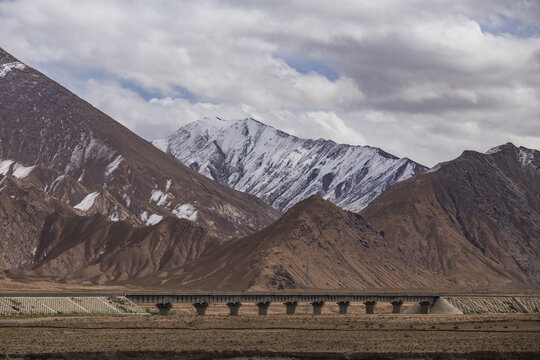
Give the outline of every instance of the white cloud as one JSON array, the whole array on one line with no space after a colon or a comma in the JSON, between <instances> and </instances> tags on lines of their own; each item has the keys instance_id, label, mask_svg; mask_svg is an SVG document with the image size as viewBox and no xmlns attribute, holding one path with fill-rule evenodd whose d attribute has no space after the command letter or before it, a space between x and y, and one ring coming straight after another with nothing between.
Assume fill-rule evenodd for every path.
<instances>
[{"instance_id":1,"label":"white cloud","mask_svg":"<svg viewBox=\"0 0 540 360\"><path fill-rule=\"evenodd\" d=\"M326 136L321 136L324 138L329 138L334 139L339 142L351 144L365 144L366 142L362 135L358 132L348 127L342 119L332 112L325 112L320 111L316 112L307 112L304 118L309 119L305 122L307 126L315 126L321 129Z\"/></svg>"},{"instance_id":2,"label":"white cloud","mask_svg":"<svg viewBox=\"0 0 540 360\"><path fill-rule=\"evenodd\" d=\"M534 1L430 1L405 2L400 0L319 2L298 0L265 2L212 0L196 1L117 1L17 0L0 2L0 45L17 57L43 71L147 139L162 137L184 124L204 116L235 118L251 116L299 136L331 138L336 141L378 146L398 156L406 156L429 165L454 157L464 149L484 150L496 144L510 141L540 149L540 30L539 3ZM337 74L336 79L328 78L314 66L313 71L297 69L287 63L287 56L321 64Z\"/></svg>"}]
</instances>

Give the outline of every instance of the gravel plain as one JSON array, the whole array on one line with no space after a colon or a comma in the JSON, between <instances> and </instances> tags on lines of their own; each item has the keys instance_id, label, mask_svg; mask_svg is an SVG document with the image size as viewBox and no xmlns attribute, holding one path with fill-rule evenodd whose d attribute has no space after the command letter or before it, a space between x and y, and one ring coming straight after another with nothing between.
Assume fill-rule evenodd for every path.
<instances>
[{"instance_id":1,"label":"gravel plain","mask_svg":"<svg viewBox=\"0 0 540 360\"><path fill-rule=\"evenodd\" d=\"M380 313L372 315L361 314L362 306L352 306L349 315L337 315L329 305L320 317L309 314L309 306L300 303L297 315L288 316L283 314L283 305L271 305L269 316L257 316L255 305L246 304L241 309L239 317L229 317L226 305L212 305L205 317L195 316L191 305L175 305L172 315L132 316L11 317L0 318L0 358L80 359L145 358L164 359L261 358L347 358L352 359L431 358L540 359L540 314L448 315L417 315Z\"/></svg>"}]
</instances>

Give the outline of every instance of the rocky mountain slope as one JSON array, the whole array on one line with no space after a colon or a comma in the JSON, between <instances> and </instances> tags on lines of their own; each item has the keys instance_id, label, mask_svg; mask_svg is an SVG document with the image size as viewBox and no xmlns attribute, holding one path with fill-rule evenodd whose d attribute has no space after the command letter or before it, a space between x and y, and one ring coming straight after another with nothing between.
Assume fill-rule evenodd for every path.
<instances>
[{"instance_id":1,"label":"rocky mountain slope","mask_svg":"<svg viewBox=\"0 0 540 360\"><path fill-rule=\"evenodd\" d=\"M385 232L385 236L402 248L405 257L420 262L443 278L448 278L458 285L474 287L491 286L503 287L518 283L539 286L540 279L540 151L522 148L518 148L510 143L490 150L486 155L468 150L455 160L439 164L425 174L396 184L372 202L362 213L369 222Z\"/></svg>"},{"instance_id":2,"label":"rocky mountain slope","mask_svg":"<svg viewBox=\"0 0 540 360\"><path fill-rule=\"evenodd\" d=\"M36 279L52 281L63 281L92 284L135 282L142 277L152 276L152 283L158 286L161 279L180 268L184 263L197 259L209 243L216 241L205 228L192 221L175 217L166 217L156 225L144 226L132 221L120 220L114 221L101 213L100 208L121 207L107 190L103 190L94 198L92 206L71 206L71 199L88 193L88 189L68 175L63 175L62 182L57 179L61 176L54 171L40 165L28 167L12 161L1 161L0 166L0 227L2 232L0 239L0 271L14 279L19 279L23 282L31 282Z\"/></svg>"},{"instance_id":3,"label":"rocky mountain slope","mask_svg":"<svg viewBox=\"0 0 540 360\"><path fill-rule=\"evenodd\" d=\"M438 279L415 262L405 258L396 244L382 236L358 214L343 210L328 201L316 196L312 196L291 208L280 220L261 231L247 237L222 244L215 243L209 246L197 262L185 265L183 276L174 277L164 285L180 284L187 288L252 290L304 288L319 289L411 288L431 288L450 283L445 279Z\"/></svg>"},{"instance_id":4,"label":"rocky mountain slope","mask_svg":"<svg viewBox=\"0 0 540 360\"><path fill-rule=\"evenodd\" d=\"M204 175L238 190L247 192L259 197L277 209L286 210L298 202L314 194L324 198L345 209L358 212L391 185L426 170L426 168L406 158L399 159L377 148L365 146L355 146L340 144L325 139L311 140L301 139L270 127L250 118L236 121L224 121L216 118L212 119L205 118L182 127L167 138L154 141L154 145Z\"/></svg>"},{"instance_id":5,"label":"rocky mountain slope","mask_svg":"<svg viewBox=\"0 0 540 360\"><path fill-rule=\"evenodd\" d=\"M180 164L172 157L162 152L86 102L42 74L20 62L0 48L0 159L18 162L28 167L41 165L56 173L57 177L47 179L43 185L48 192L53 187L65 187L61 201L84 212L97 211L113 221L124 220L132 224L153 225L168 216L187 219L197 222L211 233L226 237L249 234L264 227L279 217L280 213L257 198L234 190L215 182Z\"/></svg>"}]
</instances>

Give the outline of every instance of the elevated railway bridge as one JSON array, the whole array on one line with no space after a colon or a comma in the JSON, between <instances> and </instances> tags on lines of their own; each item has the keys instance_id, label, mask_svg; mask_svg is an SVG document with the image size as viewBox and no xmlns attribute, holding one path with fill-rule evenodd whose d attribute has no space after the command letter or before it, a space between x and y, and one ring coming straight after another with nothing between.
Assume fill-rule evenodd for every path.
<instances>
[{"instance_id":1,"label":"elevated railway bridge","mask_svg":"<svg viewBox=\"0 0 540 360\"><path fill-rule=\"evenodd\" d=\"M428 314L430 307L439 296L432 294L376 294L354 293L294 292L232 292L163 293L131 292L123 295L137 304L155 304L163 312L169 311L174 303L192 303L199 315L204 315L210 303L225 303L228 307L231 315L238 315L239 309L242 303L255 303L258 308L259 315L267 315L270 303L281 303L285 305L285 313L291 315L295 313L298 303L311 303L313 310L313 314L321 314L324 303L333 302L338 304L340 314L347 314L350 302L360 302L365 305L367 314L373 314L377 302L387 302L392 304L392 313L400 313L402 304L406 302L419 302L421 313Z\"/></svg>"}]
</instances>

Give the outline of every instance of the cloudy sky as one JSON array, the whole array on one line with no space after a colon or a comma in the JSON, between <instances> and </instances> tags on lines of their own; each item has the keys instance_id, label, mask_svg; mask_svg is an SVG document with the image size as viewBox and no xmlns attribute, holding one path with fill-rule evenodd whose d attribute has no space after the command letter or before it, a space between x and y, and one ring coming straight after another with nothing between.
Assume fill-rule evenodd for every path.
<instances>
[{"instance_id":1,"label":"cloudy sky","mask_svg":"<svg viewBox=\"0 0 540 360\"><path fill-rule=\"evenodd\" d=\"M377 146L400 157L407 156L428 166L456 157L465 149L484 151L495 145L507 142L540 149L540 0L470 0L284 1L278 0L200 1L122 1L0 0L0 46L16 57L41 71L149 140L164 137L182 125L205 116L238 119L250 116L300 137L329 138L337 142Z\"/></svg>"}]
</instances>

